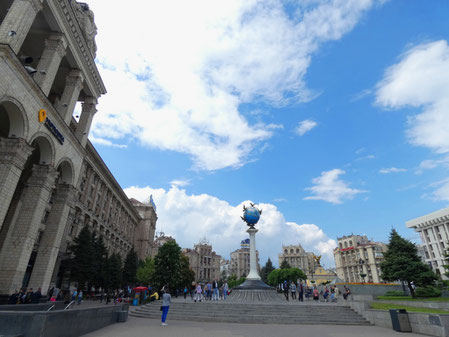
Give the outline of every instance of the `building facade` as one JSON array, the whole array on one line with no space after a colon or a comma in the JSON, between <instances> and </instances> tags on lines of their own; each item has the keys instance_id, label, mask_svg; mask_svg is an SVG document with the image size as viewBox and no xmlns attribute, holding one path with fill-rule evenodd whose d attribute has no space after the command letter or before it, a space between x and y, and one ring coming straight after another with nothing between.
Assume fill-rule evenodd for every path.
<instances>
[{"instance_id":1,"label":"building facade","mask_svg":"<svg viewBox=\"0 0 449 337\"><path fill-rule=\"evenodd\" d=\"M127 197L87 138L96 109L98 99L106 90L94 61L96 50L95 40L96 30L93 14L87 4L66 0L1 0L0 5L0 260L0 294L7 294L24 286L39 288L44 292L52 285L61 286L66 276L65 262L69 256L68 246L84 225L99 235L103 235L109 252L116 252L124 257L136 242L140 233L148 231L148 241L152 241L150 227L155 225L156 217L143 218ZM81 102L81 113L78 119L73 117L75 104ZM149 247L139 247L141 258Z\"/></svg>"},{"instance_id":2,"label":"building facade","mask_svg":"<svg viewBox=\"0 0 449 337\"><path fill-rule=\"evenodd\" d=\"M221 256L217 254L213 250L211 245L206 241L204 240L199 243L195 245L193 249L183 249L183 254L188 257L190 266L195 274L195 282L206 282L221 278L220 271L220 264Z\"/></svg>"},{"instance_id":3,"label":"building facade","mask_svg":"<svg viewBox=\"0 0 449 337\"><path fill-rule=\"evenodd\" d=\"M406 226L413 229L420 234L422 245L418 248L418 252L421 252L421 257L437 274L442 276L443 279L447 280L448 278L445 274L446 271L443 266L448 263L444 260L444 253L449 247L449 208L445 208L412 220L406 222Z\"/></svg>"},{"instance_id":4,"label":"building facade","mask_svg":"<svg viewBox=\"0 0 449 337\"><path fill-rule=\"evenodd\" d=\"M243 277L248 275L250 271L250 244L249 239L241 240L241 248L230 253L231 260L230 263L230 274L235 275L239 278ZM258 249L256 250L257 269L260 274L259 255Z\"/></svg>"},{"instance_id":5,"label":"building facade","mask_svg":"<svg viewBox=\"0 0 449 337\"><path fill-rule=\"evenodd\" d=\"M176 242L176 241L173 237L169 236L166 236L164 232L158 232L160 233L156 233L156 235L154 238L154 240L151 245L151 257L154 258L158 254L160 247L162 247L165 243L170 242Z\"/></svg>"},{"instance_id":6,"label":"building facade","mask_svg":"<svg viewBox=\"0 0 449 337\"><path fill-rule=\"evenodd\" d=\"M293 268L298 268L303 271L307 275L313 273L317 266L314 253L310 252L306 252L300 244L296 245L282 246L282 253L278 254L278 258L279 266L285 261Z\"/></svg>"},{"instance_id":7,"label":"building facade","mask_svg":"<svg viewBox=\"0 0 449 337\"><path fill-rule=\"evenodd\" d=\"M339 246L334 249L334 254L337 276L345 282L370 282L379 283L383 281L380 277L381 273L380 264L383 260L383 254L387 251L387 247L385 244L368 240L367 236L353 235L337 238Z\"/></svg>"}]
</instances>

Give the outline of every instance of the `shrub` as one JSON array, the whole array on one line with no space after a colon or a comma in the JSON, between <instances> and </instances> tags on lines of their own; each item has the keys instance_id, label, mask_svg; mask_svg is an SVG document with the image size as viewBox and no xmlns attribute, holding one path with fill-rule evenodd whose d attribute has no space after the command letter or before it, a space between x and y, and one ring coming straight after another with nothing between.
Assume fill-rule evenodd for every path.
<instances>
[{"instance_id":1,"label":"shrub","mask_svg":"<svg viewBox=\"0 0 449 337\"><path fill-rule=\"evenodd\" d=\"M405 296L404 292L403 291L391 290L389 291L388 291L383 295L386 296Z\"/></svg>"},{"instance_id":2,"label":"shrub","mask_svg":"<svg viewBox=\"0 0 449 337\"><path fill-rule=\"evenodd\" d=\"M441 296L441 292L440 290L436 288L431 286L426 286L428 287L420 287L416 289L415 294L418 297L439 297Z\"/></svg>"}]
</instances>

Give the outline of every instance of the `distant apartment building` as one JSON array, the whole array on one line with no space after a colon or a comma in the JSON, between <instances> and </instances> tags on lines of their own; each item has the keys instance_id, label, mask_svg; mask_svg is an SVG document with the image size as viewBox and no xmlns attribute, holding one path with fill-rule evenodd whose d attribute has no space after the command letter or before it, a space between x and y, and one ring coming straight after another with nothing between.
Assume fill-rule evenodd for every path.
<instances>
[{"instance_id":1,"label":"distant apartment building","mask_svg":"<svg viewBox=\"0 0 449 337\"><path fill-rule=\"evenodd\" d=\"M230 271L231 275L235 275L239 278L248 275L250 270L250 243L249 239L241 240L241 248L230 253L231 260L230 265ZM259 257L259 253L256 249L257 267L260 273Z\"/></svg>"},{"instance_id":2,"label":"distant apartment building","mask_svg":"<svg viewBox=\"0 0 449 337\"><path fill-rule=\"evenodd\" d=\"M444 253L449 247L449 208L445 208L412 220L406 222L406 226L413 229L420 234L422 245L418 249L418 253L421 253L421 257L437 274L441 275L444 280L449 278L444 274L445 272L443 265L447 264L444 259Z\"/></svg>"},{"instance_id":3,"label":"distant apartment building","mask_svg":"<svg viewBox=\"0 0 449 337\"><path fill-rule=\"evenodd\" d=\"M183 254L188 257L190 266L195 274L195 282L207 282L212 280L221 278L220 271L220 264L221 256L217 254L213 251L212 247L206 240L202 240L201 242L195 245L193 249L188 249L190 248L183 249Z\"/></svg>"},{"instance_id":4,"label":"distant apartment building","mask_svg":"<svg viewBox=\"0 0 449 337\"><path fill-rule=\"evenodd\" d=\"M278 254L279 267L285 260L293 268L297 268L301 269L304 273L309 274L313 273L317 266L317 264L314 258L314 253L310 252L306 252L300 244L296 245L282 246L282 253Z\"/></svg>"},{"instance_id":5,"label":"distant apartment building","mask_svg":"<svg viewBox=\"0 0 449 337\"><path fill-rule=\"evenodd\" d=\"M382 262L384 253L387 249L386 245L382 243L369 240L365 235L351 235L338 238L338 247L334 249L334 254L337 276L345 282L372 282L377 283L382 282L381 276L380 263Z\"/></svg>"}]
</instances>

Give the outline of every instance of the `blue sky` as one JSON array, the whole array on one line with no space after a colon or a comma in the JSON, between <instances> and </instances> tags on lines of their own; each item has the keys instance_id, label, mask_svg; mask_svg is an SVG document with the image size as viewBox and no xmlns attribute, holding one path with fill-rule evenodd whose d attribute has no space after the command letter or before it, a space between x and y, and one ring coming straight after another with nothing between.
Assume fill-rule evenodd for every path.
<instances>
[{"instance_id":1,"label":"blue sky","mask_svg":"<svg viewBox=\"0 0 449 337\"><path fill-rule=\"evenodd\" d=\"M448 169L449 165L449 45L449 4L446 0L386 1L363 0L246 1L150 2L143 7L140 1L128 1L126 14L122 8L112 9L106 0L89 0L96 17L98 50L97 63L108 91L99 103L90 138L118 181L130 197L145 200L152 194L158 207L158 230L174 236L182 247L191 247L205 236L226 259L246 236L244 223L239 218L243 202L258 202L264 210L257 239L262 264L268 256L276 263L282 244L301 243L306 249L322 255L326 266L333 266L332 250L339 235L364 234L376 240L386 241L393 225L404 237L417 241L418 237L404 226L406 221L447 206L449 199Z\"/></svg>"}]
</instances>

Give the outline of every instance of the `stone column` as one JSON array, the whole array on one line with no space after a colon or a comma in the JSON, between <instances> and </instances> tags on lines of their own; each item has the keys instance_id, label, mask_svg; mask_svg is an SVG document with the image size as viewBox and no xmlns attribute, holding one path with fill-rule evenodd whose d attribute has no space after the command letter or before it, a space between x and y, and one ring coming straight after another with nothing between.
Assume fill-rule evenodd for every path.
<instances>
[{"instance_id":1,"label":"stone column","mask_svg":"<svg viewBox=\"0 0 449 337\"><path fill-rule=\"evenodd\" d=\"M49 287L54 270L59 251L66 227L70 210L73 205L73 200L75 193L74 185L66 184L59 184L53 196L53 203L41 241L31 277L29 287L35 289L41 287L42 293L46 293Z\"/></svg>"},{"instance_id":2,"label":"stone column","mask_svg":"<svg viewBox=\"0 0 449 337\"><path fill-rule=\"evenodd\" d=\"M87 97L82 105L82 112L76 131L76 136L84 148L85 144L86 146L87 139L90 129L93 117L97 110L96 109L97 99L93 97Z\"/></svg>"},{"instance_id":3,"label":"stone column","mask_svg":"<svg viewBox=\"0 0 449 337\"><path fill-rule=\"evenodd\" d=\"M32 152L33 148L27 144L25 140L20 138L0 138L0 218L0 230L1 230L4 220L23 169L27 159Z\"/></svg>"},{"instance_id":4,"label":"stone column","mask_svg":"<svg viewBox=\"0 0 449 337\"><path fill-rule=\"evenodd\" d=\"M63 35L59 34L53 34L48 37L45 41L45 47L38 64L37 69L37 73L33 77L44 93L48 96L60 65L61 60L65 56L66 52L67 44L66 40Z\"/></svg>"},{"instance_id":5,"label":"stone column","mask_svg":"<svg viewBox=\"0 0 449 337\"><path fill-rule=\"evenodd\" d=\"M43 7L41 0L14 0L7 14L0 27L0 43L8 44L17 55L32 25L37 14Z\"/></svg>"},{"instance_id":6,"label":"stone column","mask_svg":"<svg viewBox=\"0 0 449 337\"><path fill-rule=\"evenodd\" d=\"M246 279L251 280L261 280L261 278L258 273L257 268L257 259L256 250L255 235L258 231L258 229L250 227L247 231L248 234L249 232L250 238L250 271Z\"/></svg>"},{"instance_id":7,"label":"stone column","mask_svg":"<svg viewBox=\"0 0 449 337\"><path fill-rule=\"evenodd\" d=\"M64 119L67 125L69 125L72 118L73 112L81 90L82 88L82 83L84 79L81 70L74 69L69 72L66 78L66 84L61 98L59 102L55 106L55 107Z\"/></svg>"},{"instance_id":8,"label":"stone column","mask_svg":"<svg viewBox=\"0 0 449 337\"><path fill-rule=\"evenodd\" d=\"M52 166L40 165L34 165L32 169L32 174L23 193L21 198L22 202L20 211L16 221L9 229L0 254L0 293L5 294L9 294L21 287L24 275L34 246L45 209L49 201L57 174L56 170Z\"/></svg>"}]
</instances>

